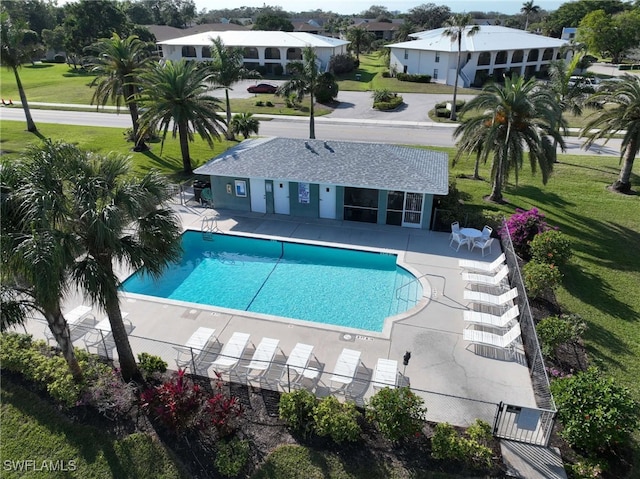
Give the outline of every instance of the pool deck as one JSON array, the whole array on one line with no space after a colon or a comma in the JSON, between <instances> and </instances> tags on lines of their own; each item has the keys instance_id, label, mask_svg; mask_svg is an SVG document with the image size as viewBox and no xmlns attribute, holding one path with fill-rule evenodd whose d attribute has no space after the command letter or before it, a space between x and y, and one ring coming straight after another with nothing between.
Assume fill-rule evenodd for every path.
<instances>
[{"instance_id":1,"label":"pool deck","mask_svg":"<svg viewBox=\"0 0 640 479\"><path fill-rule=\"evenodd\" d=\"M281 340L275 362L282 364L297 342L314 345L312 366L321 371L317 378L312 378L309 385L320 396L333 393L329 378L343 347L361 351L361 363L347 396L361 404L374 393L371 379L378 357L398 360L401 383L408 384L425 399L429 421L445 421L462 426L469 425L477 416L490 421L499 401L521 406L536 407L534 395L521 343L513 356L501 351L477 349L463 340L463 313L469 306L463 298L465 286L458 263L459 258L482 259L479 251L468 251L465 245L457 252L449 246L448 234L400 227L349 222L207 209L187 203L174 205L182 220L184 229L200 230L205 223L222 232L361 248L391 250L398 253L404 264L428 281L426 304L390 322L383 333L374 333L237 311L126 294L122 295L121 310L129 313L127 319L132 322L131 343L135 354L144 351L163 356L171 368L175 368L175 345L183 345L199 326L213 328L221 345L235 332L251 333L250 344L243 360L250 359L254 348L264 336ZM260 379L271 388L283 370L276 367ZM35 336L44 339L42 322L30 321L25 328ZM75 293L65 303L65 312L83 303L82 297ZM212 374L208 357L199 363L199 372ZM500 253L495 247L483 260L492 261ZM405 351L411 351L411 359L406 367L402 364ZM85 347L82 339L74 332L75 345ZM105 315L94 308L96 319L101 320ZM122 269L119 274L123 280L130 272Z\"/></svg>"}]
</instances>

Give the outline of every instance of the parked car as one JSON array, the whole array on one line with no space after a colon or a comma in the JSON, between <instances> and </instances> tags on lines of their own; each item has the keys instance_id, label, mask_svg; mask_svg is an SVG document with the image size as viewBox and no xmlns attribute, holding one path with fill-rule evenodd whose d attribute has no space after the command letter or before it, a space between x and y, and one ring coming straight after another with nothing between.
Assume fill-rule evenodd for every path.
<instances>
[{"instance_id":1,"label":"parked car","mask_svg":"<svg viewBox=\"0 0 640 479\"><path fill-rule=\"evenodd\" d=\"M569 86L580 85L584 87L589 87L595 91L599 88L599 82L595 78L578 76L571 76L568 82Z\"/></svg>"},{"instance_id":2,"label":"parked car","mask_svg":"<svg viewBox=\"0 0 640 479\"><path fill-rule=\"evenodd\" d=\"M253 85L247 88L247 91L251 93L267 93L274 94L276 91L278 87L271 84L265 83L259 83L261 84Z\"/></svg>"}]
</instances>

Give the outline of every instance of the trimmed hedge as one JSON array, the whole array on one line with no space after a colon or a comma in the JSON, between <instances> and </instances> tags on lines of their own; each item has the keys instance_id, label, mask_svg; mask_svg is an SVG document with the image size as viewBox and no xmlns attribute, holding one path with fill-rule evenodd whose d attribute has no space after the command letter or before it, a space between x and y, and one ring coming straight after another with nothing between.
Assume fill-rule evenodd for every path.
<instances>
[{"instance_id":1,"label":"trimmed hedge","mask_svg":"<svg viewBox=\"0 0 640 479\"><path fill-rule=\"evenodd\" d=\"M421 83L430 83L431 79L431 75L423 75L413 74L401 73L397 73L396 78L400 81L414 82Z\"/></svg>"},{"instance_id":2,"label":"trimmed hedge","mask_svg":"<svg viewBox=\"0 0 640 479\"><path fill-rule=\"evenodd\" d=\"M392 98L388 101L384 102L374 102L373 107L378 110L385 111L392 110L400 106L403 102L402 96L397 96Z\"/></svg>"}]
</instances>

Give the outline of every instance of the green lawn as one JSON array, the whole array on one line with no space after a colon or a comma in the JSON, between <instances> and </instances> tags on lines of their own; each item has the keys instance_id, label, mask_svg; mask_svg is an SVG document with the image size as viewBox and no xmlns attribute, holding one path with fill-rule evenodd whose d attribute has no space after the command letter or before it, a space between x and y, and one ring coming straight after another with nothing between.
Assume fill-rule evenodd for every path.
<instances>
[{"instance_id":1,"label":"green lawn","mask_svg":"<svg viewBox=\"0 0 640 479\"><path fill-rule=\"evenodd\" d=\"M97 428L72 423L39 397L3 376L1 392L2 436L0 443L0 455L3 461L2 477L6 479L56 477L87 479L119 478L124 479L163 479L184 478L188 477L172 458L170 452L149 435L143 434L130 435L119 441ZM45 467L63 467L67 471L47 472ZM19 461L33 461L30 466L23 463L23 471L19 470Z\"/></svg>"}]
</instances>

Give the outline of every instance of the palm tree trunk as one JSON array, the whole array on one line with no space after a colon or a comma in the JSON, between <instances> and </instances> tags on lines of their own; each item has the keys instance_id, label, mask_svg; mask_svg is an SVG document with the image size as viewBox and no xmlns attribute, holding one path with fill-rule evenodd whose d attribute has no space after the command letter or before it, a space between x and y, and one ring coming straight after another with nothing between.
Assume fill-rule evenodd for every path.
<instances>
[{"instance_id":1,"label":"palm tree trunk","mask_svg":"<svg viewBox=\"0 0 640 479\"><path fill-rule=\"evenodd\" d=\"M228 140L234 140L235 138L234 134L231 128L231 117L230 102L228 90L229 89L225 88L226 109L227 127L226 133L225 136Z\"/></svg>"},{"instance_id":2,"label":"palm tree trunk","mask_svg":"<svg viewBox=\"0 0 640 479\"><path fill-rule=\"evenodd\" d=\"M635 153L638 149L638 140L632 139L627 146L623 160L622 168L621 168L618 180L611 186L611 189L623 193L629 193L631 190L631 174L635 158Z\"/></svg>"},{"instance_id":3,"label":"palm tree trunk","mask_svg":"<svg viewBox=\"0 0 640 479\"><path fill-rule=\"evenodd\" d=\"M480 180L479 171L480 157L480 153L478 153L475 162L473 178L475 180Z\"/></svg>"},{"instance_id":4,"label":"palm tree trunk","mask_svg":"<svg viewBox=\"0 0 640 479\"><path fill-rule=\"evenodd\" d=\"M450 120L455 121L457 120L456 106L457 96L458 81L460 64L461 50L461 38L462 32L458 32L458 50L457 57L456 72L454 84L453 101L450 118Z\"/></svg>"},{"instance_id":5,"label":"palm tree trunk","mask_svg":"<svg viewBox=\"0 0 640 479\"><path fill-rule=\"evenodd\" d=\"M310 134L309 138L311 139L315 139L315 128L314 109L314 104L315 100L313 92L313 90L310 94Z\"/></svg>"},{"instance_id":6,"label":"palm tree trunk","mask_svg":"<svg viewBox=\"0 0 640 479\"><path fill-rule=\"evenodd\" d=\"M189 152L189 143L187 131L187 126L183 124L178 125L180 147L183 163L183 169L184 173L188 174L192 174L192 167Z\"/></svg>"},{"instance_id":7,"label":"palm tree trunk","mask_svg":"<svg viewBox=\"0 0 640 479\"><path fill-rule=\"evenodd\" d=\"M32 118L24 89L16 66L11 69L13 69L21 101L25 114L27 125L27 131L32 132L37 132L37 128Z\"/></svg>"},{"instance_id":8,"label":"palm tree trunk","mask_svg":"<svg viewBox=\"0 0 640 479\"><path fill-rule=\"evenodd\" d=\"M138 106L136 102L129 102L128 106L130 114L132 121L133 135L135 143L134 151L138 152L150 150L146 144L143 139L139 134L139 113Z\"/></svg>"},{"instance_id":9,"label":"palm tree trunk","mask_svg":"<svg viewBox=\"0 0 640 479\"><path fill-rule=\"evenodd\" d=\"M50 330L59 346L72 374L74 381L81 382L83 378L83 373L77 360L71 338L69 327L62 314L58 306L57 311L50 313L46 313L45 316Z\"/></svg>"},{"instance_id":10,"label":"palm tree trunk","mask_svg":"<svg viewBox=\"0 0 640 479\"><path fill-rule=\"evenodd\" d=\"M123 378L127 382L133 379L137 380L141 379L137 364L130 345L128 335L122 317L122 315L118 301L116 296L116 300L108 300L105 306L105 310L108 316L111 326L111 330L118 354L118 360Z\"/></svg>"}]
</instances>

